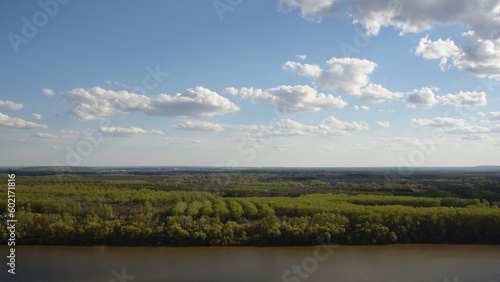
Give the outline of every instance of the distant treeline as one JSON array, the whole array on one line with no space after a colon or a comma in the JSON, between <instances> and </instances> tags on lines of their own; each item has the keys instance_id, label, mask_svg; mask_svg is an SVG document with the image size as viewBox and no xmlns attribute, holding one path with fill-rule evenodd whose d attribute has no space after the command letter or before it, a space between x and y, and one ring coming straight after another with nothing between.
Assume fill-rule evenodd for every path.
<instances>
[{"instance_id":1,"label":"distant treeline","mask_svg":"<svg viewBox=\"0 0 500 282\"><path fill-rule=\"evenodd\" d=\"M391 181L352 177L347 182L344 175L337 173L311 172L291 174L267 173L226 173L159 176L91 175L21 176L16 178L16 232L18 244L139 245L195 246L202 245L303 245L318 244L318 239L334 244L444 243L477 243L500 244L500 174L448 179L403 179ZM7 201L0 201L1 220L0 239L4 245L7 238L6 220ZM6 195L7 189L1 188L0 193Z\"/></svg>"}]
</instances>

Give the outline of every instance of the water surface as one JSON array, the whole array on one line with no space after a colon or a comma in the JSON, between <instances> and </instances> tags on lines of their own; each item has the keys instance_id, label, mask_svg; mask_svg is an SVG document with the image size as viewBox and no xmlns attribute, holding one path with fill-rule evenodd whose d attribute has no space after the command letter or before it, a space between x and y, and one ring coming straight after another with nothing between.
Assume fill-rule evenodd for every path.
<instances>
[{"instance_id":1,"label":"water surface","mask_svg":"<svg viewBox=\"0 0 500 282\"><path fill-rule=\"evenodd\" d=\"M17 246L16 276L7 274L6 262L1 265L0 281L42 281L61 282L104 281L108 282L137 281L277 281L437 281L500 281L500 246L474 245L388 245L384 246L331 246L326 249L320 246L310 247L196 247L179 248L161 247L76 247L54 246ZM5 261L9 249L5 246L0 246L1 261Z\"/></svg>"}]
</instances>

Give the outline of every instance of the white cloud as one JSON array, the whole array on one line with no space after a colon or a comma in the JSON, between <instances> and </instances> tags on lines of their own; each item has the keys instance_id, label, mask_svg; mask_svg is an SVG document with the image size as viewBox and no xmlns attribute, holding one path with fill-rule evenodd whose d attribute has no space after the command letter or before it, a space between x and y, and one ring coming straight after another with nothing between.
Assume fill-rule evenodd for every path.
<instances>
[{"instance_id":1,"label":"white cloud","mask_svg":"<svg viewBox=\"0 0 500 282\"><path fill-rule=\"evenodd\" d=\"M427 35L420 40L419 44L416 49L415 54L420 55L425 59L441 59L439 65L442 71L444 69L446 64L449 58L454 55L458 54L459 49L451 39L442 40L441 38L436 41L432 42Z\"/></svg>"},{"instance_id":2,"label":"white cloud","mask_svg":"<svg viewBox=\"0 0 500 282\"><path fill-rule=\"evenodd\" d=\"M162 135L166 135L160 130L157 130L154 129L150 130L150 134L151 133Z\"/></svg>"},{"instance_id":3,"label":"white cloud","mask_svg":"<svg viewBox=\"0 0 500 282\"><path fill-rule=\"evenodd\" d=\"M281 86L264 90L260 89L246 88L241 88L237 94L243 98L252 100L253 102L273 105L281 112L288 113L311 112L319 111L323 108L343 108L348 104L339 97L335 97L330 94L326 95L322 93L318 93L315 89L306 85L303 86L299 85L297 86Z\"/></svg>"},{"instance_id":4,"label":"white cloud","mask_svg":"<svg viewBox=\"0 0 500 282\"><path fill-rule=\"evenodd\" d=\"M471 1L467 0L404 1L373 0L369 1L349 0L317 0L313 1L299 0L280 0L280 6L288 6L289 10L295 8L299 8L303 17L309 20L319 22L325 16L333 15L338 12L342 3L348 4L349 9L345 13L352 14L356 21L363 25L368 34L377 35L382 27L391 26L401 30L401 34L410 32L415 33L430 29L435 25L447 25L460 24L470 30L465 34L469 39L462 50L458 50L453 41L439 39L433 42L425 38L420 43L419 54L428 58L441 58L440 64L443 68L448 58L452 58L455 67L472 73L480 77L489 77L500 81L500 0Z\"/></svg>"},{"instance_id":5,"label":"white cloud","mask_svg":"<svg viewBox=\"0 0 500 282\"><path fill-rule=\"evenodd\" d=\"M114 85L122 87L127 89L131 89L132 87L125 84L120 83L115 81L107 80L105 80L105 83L109 85Z\"/></svg>"},{"instance_id":6,"label":"white cloud","mask_svg":"<svg viewBox=\"0 0 500 282\"><path fill-rule=\"evenodd\" d=\"M57 138L57 136L52 134L46 133L37 132L37 133L31 135L32 137L43 138Z\"/></svg>"},{"instance_id":7,"label":"white cloud","mask_svg":"<svg viewBox=\"0 0 500 282\"><path fill-rule=\"evenodd\" d=\"M460 91L457 95L449 94L439 97L439 99L444 105L465 106L482 106L487 104L486 96L486 92L475 92L477 91L470 92L466 92Z\"/></svg>"},{"instance_id":8,"label":"white cloud","mask_svg":"<svg viewBox=\"0 0 500 282\"><path fill-rule=\"evenodd\" d=\"M187 122L177 124L172 126L175 130L179 130L198 131L224 131L224 129L221 125L213 123L202 121L185 121Z\"/></svg>"},{"instance_id":9,"label":"white cloud","mask_svg":"<svg viewBox=\"0 0 500 282\"><path fill-rule=\"evenodd\" d=\"M165 94L161 94L155 97L150 97L124 91L114 91L96 87L89 89L84 89L80 88L71 90L63 94L64 101L69 103L72 107L68 112L73 119L80 120L90 120L101 119L107 116L125 115L134 112L140 112L151 116L174 117L203 116L208 116L221 115L239 110L239 108L227 99L208 89L199 86L173 96Z\"/></svg>"},{"instance_id":10,"label":"white cloud","mask_svg":"<svg viewBox=\"0 0 500 282\"><path fill-rule=\"evenodd\" d=\"M153 133L157 134L164 135L162 131L156 130L146 130L136 127L125 128L118 126L114 126L116 127L102 127L101 126L100 131L106 134L111 134L117 136L136 136L144 134Z\"/></svg>"},{"instance_id":11,"label":"white cloud","mask_svg":"<svg viewBox=\"0 0 500 282\"><path fill-rule=\"evenodd\" d=\"M281 119L276 122L273 128L273 134L277 136L287 136L294 135L305 136L328 135L344 135L348 134L346 131L335 129L325 125L311 126L313 125L305 125L290 119Z\"/></svg>"},{"instance_id":12,"label":"white cloud","mask_svg":"<svg viewBox=\"0 0 500 282\"><path fill-rule=\"evenodd\" d=\"M492 132L492 129L490 128L478 126L464 125L466 126L453 128L451 130L447 130L448 132L453 133L481 133Z\"/></svg>"},{"instance_id":13,"label":"white cloud","mask_svg":"<svg viewBox=\"0 0 500 282\"><path fill-rule=\"evenodd\" d=\"M238 125L235 127L239 130L244 131L268 131L272 129L272 127L271 126L259 125Z\"/></svg>"},{"instance_id":14,"label":"white cloud","mask_svg":"<svg viewBox=\"0 0 500 282\"><path fill-rule=\"evenodd\" d=\"M50 89L44 88L42 89L42 93L43 93L47 96L45 97L49 97L49 98L55 95L56 93L55 91Z\"/></svg>"},{"instance_id":15,"label":"white cloud","mask_svg":"<svg viewBox=\"0 0 500 282\"><path fill-rule=\"evenodd\" d=\"M499 26L498 18L499 2L495 0L476 2L472 2L468 0L436 0L431 2L421 1L398 1L376 0L369 1L349 0L342 1L338 0L317 0L313 1L299 0L280 0L280 6L286 4L290 9L295 8L300 8L303 17L310 20L317 20L324 16L334 15L339 9L339 3L347 3L357 22L360 22L367 30L370 34L377 35L381 27L393 26L401 30L402 33L411 32L419 32L430 29L435 24L447 25L452 24L459 23L479 33L481 36L488 37L498 36L500 33L499 29L494 28Z\"/></svg>"},{"instance_id":16,"label":"white cloud","mask_svg":"<svg viewBox=\"0 0 500 282\"><path fill-rule=\"evenodd\" d=\"M491 128L478 126L467 124L465 119L458 119L447 117L436 117L432 119L412 119L410 126L418 128L430 128L428 127L442 128L444 132L457 134L464 133L479 133L496 132L496 128Z\"/></svg>"},{"instance_id":17,"label":"white cloud","mask_svg":"<svg viewBox=\"0 0 500 282\"><path fill-rule=\"evenodd\" d=\"M353 109L356 111L359 111L361 109L367 111L369 111L370 107L366 106L361 106L361 107L357 105L355 105L354 107L353 105Z\"/></svg>"},{"instance_id":18,"label":"white cloud","mask_svg":"<svg viewBox=\"0 0 500 282\"><path fill-rule=\"evenodd\" d=\"M493 121L495 121L500 120L500 112L489 112L489 113L484 116L486 116L488 120Z\"/></svg>"},{"instance_id":19,"label":"white cloud","mask_svg":"<svg viewBox=\"0 0 500 282\"><path fill-rule=\"evenodd\" d=\"M315 87L319 89L332 91L338 94L346 94L354 96L359 101L371 103L378 103L396 100L403 97L403 93L392 92L378 84L370 83L369 74L371 74L378 65L365 59L351 58L336 58L334 57L326 62L325 70L318 65L312 64L304 64L297 62L287 61L283 67L284 69L298 71L298 75L312 77L315 81Z\"/></svg>"},{"instance_id":20,"label":"white cloud","mask_svg":"<svg viewBox=\"0 0 500 282\"><path fill-rule=\"evenodd\" d=\"M336 6L337 0L280 0L278 4L278 10L281 11L283 10L288 11L299 6L301 10L301 14L303 18L313 22L321 22L323 17L332 15L338 13L340 10L340 8Z\"/></svg>"},{"instance_id":21,"label":"white cloud","mask_svg":"<svg viewBox=\"0 0 500 282\"><path fill-rule=\"evenodd\" d=\"M469 35L469 40L460 53L453 57L453 63L458 69L467 71L479 77L488 77L496 80L500 80L500 38L489 39L487 38L483 38L473 35ZM498 23L496 28L500 29Z\"/></svg>"},{"instance_id":22,"label":"white cloud","mask_svg":"<svg viewBox=\"0 0 500 282\"><path fill-rule=\"evenodd\" d=\"M403 93L397 92L392 92L381 86L381 85L371 83L366 86L359 91L361 91L360 95L356 96L359 101L370 103L378 103L397 100L403 97Z\"/></svg>"},{"instance_id":23,"label":"white cloud","mask_svg":"<svg viewBox=\"0 0 500 282\"><path fill-rule=\"evenodd\" d=\"M307 59L307 55L296 55L297 59L302 60L306 60Z\"/></svg>"},{"instance_id":24,"label":"white cloud","mask_svg":"<svg viewBox=\"0 0 500 282\"><path fill-rule=\"evenodd\" d=\"M322 69L319 65L313 64L302 64L298 62L291 61L287 61L283 66L283 69L288 70L294 70L294 71L298 70L298 74L302 76L307 76L312 77L316 79L319 78L323 70Z\"/></svg>"},{"instance_id":25,"label":"white cloud","mask_svg":"<svg viewBox=\"0 0 500 282\"><path fill-rule=\"evenodd\" d=\"M332 116L331 116L324 119L320 125L305 125L290 119L281 119L276 122L269 132L276 136L324 136L331 135L335 136L348 135L348 131L364 130L368 130L368 125L365 121L357 122L348 122L339 120ZM261 137L253 133L245 133L244 140L257 140Z\"/></svg>"},{"instance_id":26,"label":"white cloud","mask_svg":"<svg viewBox=\"0 0 500 282\"><path fill-rule=\"evenodd\" d=\"M237 89L233 87L228 87L224 89L224 92L227 93L234 95L236 95L238 93L238 89Z\"/></svg>"},{"instance_id":27,"label":"white cloud","mask_svg":"<svg viewBox=\"0 0 500 282\"><path fill-rule=\"evenodd\" d=\"M19 118L12 118L7 115L0 113L0 127L14 128L21 129L47 129L48 127L47 125L43 124L38 124L33 122L29 122Z\"/></svg>"},{"instance_id":28,"label":"white cloud","mask_svg":"<svg viewBox=\"0 0 500 282\"><path fill-rule=\"evenodd\" d=\"M430 108L434 106L434 105L438 103L438 101L435 96L431 88L425 87L419 90L415 90L412 92L406 94L407 98L406 100L408 103L410 108L417 108L415 107L424 108Z\"/></svg>"},{"instance_id":29,"label":"white cloud","mask_svg":"<svg viewBox=\"0 0 500 282\"><path fill-rule=\"evenodd\" d=\"M32 113L32 115L36 120L40 120L42 117L42 115L34 113Z\"/></svg>"},{"instance_id":30,"label":"white cloud","mask_svg":"<svg viewBox=\"0 0 500 282\"><path fill-rule=\"evenodd\" d=\"M421 128L426 127L437 127L446 128L461 127L465 127L466 124L464 119L458 119L447 117L436 117L432 119L412 119L410 125L413 127Z\"/></svg>"},{"instance_id":31,"label":"white cloud","mask_svg":"<svg viewBox=\"0 0 500 282\"><path fill-rule=\"evenodd\" d=\"M338 94L360 95L361 93L360 89L369 83L369 79L368 75L373 72L377 65L376 63L364 59L352 58L337 58L333 57L325 63L328 68L324 69L317 65L303 64L296 62L286 62L284 66L285 69L298 70L298 74L302 76L307 76L313 78L318 82L317 87L323 90L330 90Z\"/></svg>"},{"instance_id":32,"label":"white cloud","mask_svg":"<svg viewBox=\"0 0 500 282\"><path fill-rule=\"evenodd\" d=\"M453 66L460 70L464 70L480 77L488 77L496 80L500 80L500 38L482 38L474 35L474 32L471 31L465 35L470 39L461 51L452 41L448 39L444 42L441 38L433 42L426 37L422 38L415 54L420 54L427 59L441 59L440 64L442 71L450 57L453 61Z\"/></svg>"},{"instance_id":33,"label":"white cloud","mask_svg":"<svg viewBox=\"0 0 500 282\"><path fill-rule=\"evenodd\" d=\"M381 142L382 141L399 142L406 143L414 144L419 140L415 138L401 137L392 137L390 138L380 138Z\"/></svg>"},{"instance_id":34,"label":"white cloud","mask_svg":"<svg viewBox=\"0 0 500 282\"><path fill-rule=\"evenodd\" d=\"M72 134L78 134L81 132L70 130L60 130L61 133Z\"/></svg>"},{"instance_id":35,"label":"white cloud","mask_svg":"<svg viewBox=\"0 0 500 282\"><path fill-rule=\"evenodd\" d=\"M380 126L384 128L390 128L390 121L377 121L376 123Z\"/></svg>"},{"instance_id":36,"label":"white cloud","mask_svg":"<svg viewBox=\"0 0 500 282\"><path fill-rule=\"evenodd\" d=\"M463 135L462 140L469 140L473 141L486 140L490 141L492 140L488 135L484 134L475 134L471 135L464 136Z\"/></svg>"},{"instance_id":37,"label":"white cloud","mask_svg":"<svg viewBox=\"0 0 500 282\"><path fill-rule=\"evenodd\" d=\"M368 130L368 125L366 122L362 121L358 123L359 122L349 122L341 121L337 119L333 116L331 116L324 119L323 122L324 125L327 125L337 129L346 130Z\"/></svg>"},{"instance_id":38,"label":"white cloud","mask_svg":"<svg viewBox=\"0 0 500 282\"><path fill-rule=\"evenodd\" d=\"M17 111L23 108L23 106L22 104L18 104L11 101L1 101L0 99L0 107L1 107L12 110L13 111Z\"/></svg>"}]
</instances>

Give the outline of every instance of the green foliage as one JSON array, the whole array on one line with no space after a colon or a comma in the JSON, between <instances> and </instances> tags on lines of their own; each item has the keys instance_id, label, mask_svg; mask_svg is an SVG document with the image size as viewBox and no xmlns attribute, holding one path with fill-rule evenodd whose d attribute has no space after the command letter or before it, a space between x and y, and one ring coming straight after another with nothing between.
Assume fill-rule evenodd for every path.
<instances>
[{"instance_id":1,"label":"green foliage","mask_svg":"<svg viewBox=\"0 0 500 282\"><path fill-rule=\"evenodd\" d=\"M334 179L348 176L323 173L298 172L289 174L245 173L202 175L147 176L126 177L65 175L59 178L52 176L18 177L16 189L16 215L19 225L15 227L19 244L63 244L160 245L180 246L195 245L300 245L318 244L318 239L333 243L349 244L432 243L475 243L500 244L500 181L495 177L469 177L462 180L430 179L416 179L390 183L375 181L359 181L367 175L358 175L351 181ZM0 214L6 214L6 203L0 202ZM7 237L6 229L0 229L0 240ZM127 218L118 218L119 212L127 212ZM0 188L0 193L6 194L6 188ZM5 217L0 223L5 225Z\"/></svg>"},{"instance_id":2,"label":"green foliage","mask_svg":"<svg viewBox=\"0 0 500 282\"><path fill-rule=\"evenodd\" d=\"M177 202L172 208L170 212L171 215L173 216L177 216L184 215L185 212L188 206L186 202L180 201L182 202Z\"/></svg>"}]
</instances>

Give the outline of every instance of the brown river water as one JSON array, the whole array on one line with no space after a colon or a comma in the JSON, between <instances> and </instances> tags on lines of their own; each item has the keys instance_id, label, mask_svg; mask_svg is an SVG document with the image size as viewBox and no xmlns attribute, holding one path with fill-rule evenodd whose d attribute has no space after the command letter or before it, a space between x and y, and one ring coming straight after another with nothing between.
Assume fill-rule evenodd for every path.
<instances>
[{"instance_id":1,"label":"brown river water","mask_svg":"<svg viewBox=\"0 0 500 282\"><path fill-rule=\"evenodd\" d=\"M183 248L161 247L108 247L20 246L16 247L15 275L8 274L7 257L10 249L6 246L0 246L0 254L3 262L0 268L0 281L13 281L32 282L41 281L60 282L103 281L107 282L178 281L284 281L288 282L312 281L437 281L441 282L484 281L500 281L500 246L478 245L386 245L384 246L319 246L297 247L187 247Z\"/></svg>"}]
</instances>

